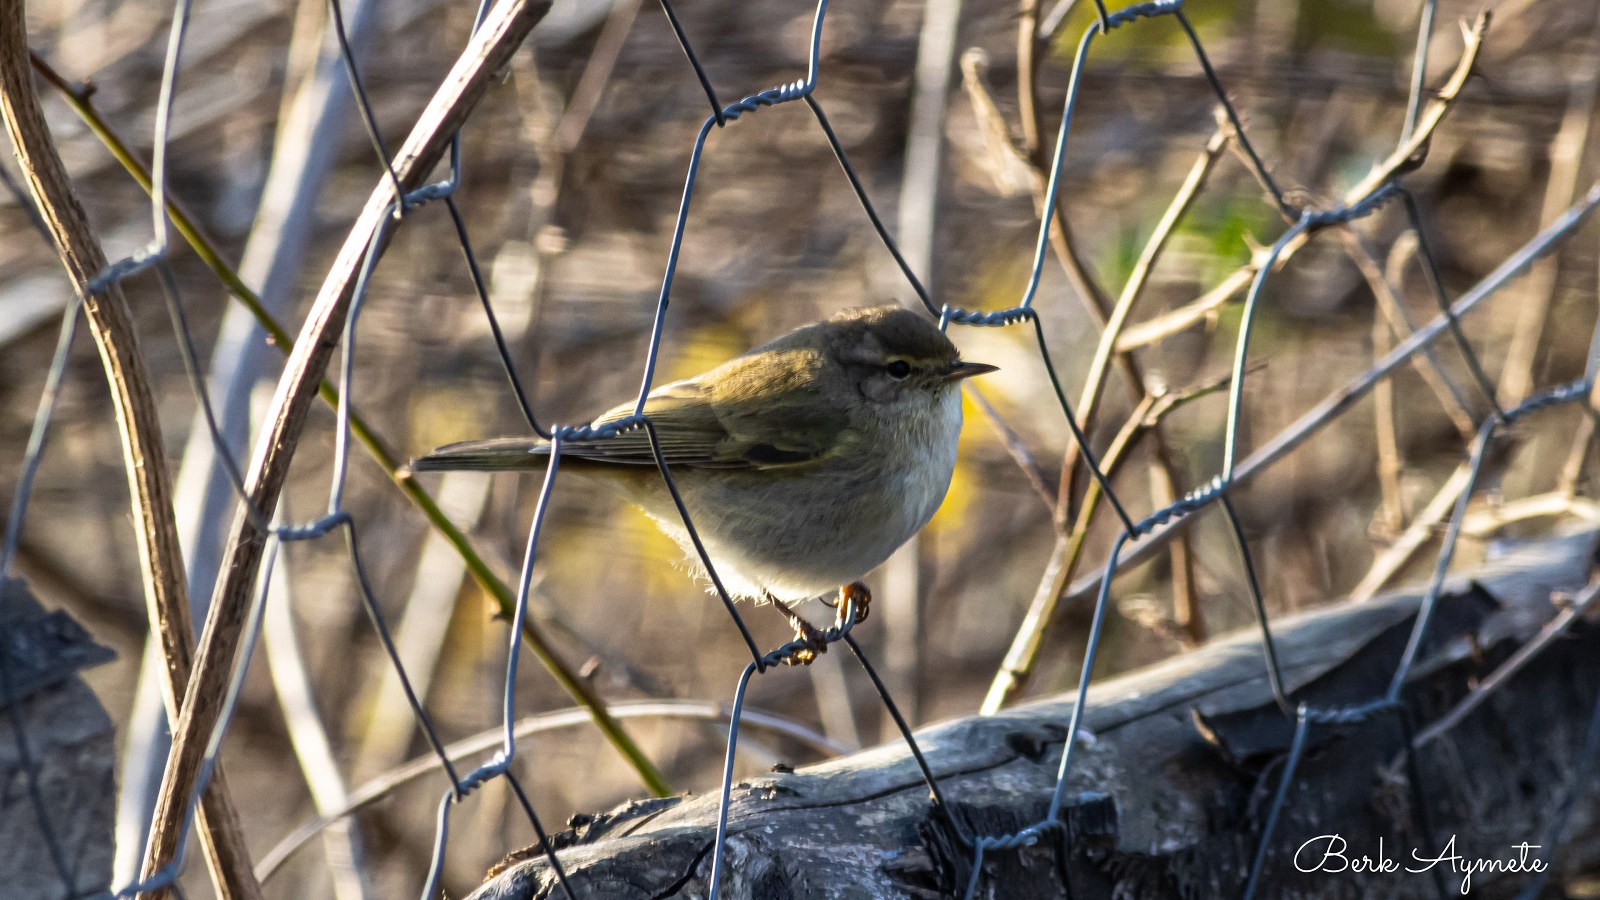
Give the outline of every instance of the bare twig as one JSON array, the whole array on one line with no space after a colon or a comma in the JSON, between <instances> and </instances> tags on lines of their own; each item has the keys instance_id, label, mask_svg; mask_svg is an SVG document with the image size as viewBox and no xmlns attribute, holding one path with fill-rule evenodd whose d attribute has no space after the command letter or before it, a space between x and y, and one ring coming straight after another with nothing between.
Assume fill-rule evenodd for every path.
<instances>
[{"instance_id":1,"label":"bare twig","mask_svg":"<svg viewBox=\"0 0 1600 900\"><path fill-rule=\"evenodd\" d=\"M625 42L633 27L642 0L617 0L612 6L591 54L555 129L554 135L557 150L563 154L570 153L577 147L610 78Z\"/></svg>"},{"instance_id":2,"label":"bare twig","mask_svg":"<svg viewBox=\"0 0 1600 900\"><path fill-rule=\"evenodd\" d=\"M1485 509L1469 513L1463 521L1461 532L1463 536L1478 539L1485 539L1511 525L1533 519L1572 516L1591 526L1600 523L1600 503L1568 495L1559 490L1492 505Z\"/></svg>"},{"instance_id":3,"label":"bare twig","mask_svg":"<svg viewBox=\"0 0 1600 900\"><path fill-rule=\"evenodd\" d=\"M1400 478L1403 466L1396 428L1393 380L1386 379L1374 388L1374 421L1380 501L1376 525L1384 537L1391 537L1404 528L1407 516ZM1381 316L1374 316L1372 326L1373 357L1380 357L1393 348L1390 327Z\"/></svg>"},{"instance_id":4,"label":"bare twig","mask_svg":"<svg viewBox=\"0 0 1600 900\"><path fill-rule=\"evenodd\" d=\"M1086 426L1094 420L1119 337L1155 266L1172 235L1193 204L1210 173L1232 138L1231 131L1225 124L1213 134L1199 154L1146 243L1106 323L1094 355L1087 368L1087 378L1075 411Z\"/></svg>"},{"instance_id":5,"label":"bare twig","mask_svg":"<svg viewBox=\"0 0 1600 900\"><path fill-rule=\"evenodd\" d=\"M1340 228L1339 232L1347 252L1373 293L1380 313L1394 337L1402 339L1414 332L1414 327L1396 293L1395 286L1399 284L1397 274L1409 252L1415 248L1415 240L1408 232L1397 239L1391 251L1387 275L1380 268L1371 246L1352 228ZM1411 358L1411 364L1419 376L1439 400L1441 407L1465 442L1471 442L1477 427L1466 401L1438 362L1432 348L1428 347Z\"/></svg>"},{"instance_id":6,"label":"bare twig","mask_svg":"<svg viewBox=\"0 0 1600 900\"><path fill-rule=\"evenodd\" d=\"M1469 480L1470 468L1463 463L1454 471L1424 508L1413 520L1403 533L1375 558L1368 572L1350 594L1348 600L1353 603L1365 602L1372 599L1436 533L1439 523L1449 516Z\"/></svg>"},{"instance_id":7,"label":"bare twig","mask_svg":"<svg viewBox=\"0 0 1600 900\"><path fill-rule=\"evenodd\" d=\"M1053 512L1058 488L1050 480L1014 429L1002 417L978 387L967 382L962 388L999 434L1003 444L1032 488L1045 504L1046 508Z\"/></svg>"},{"instance_id":8,"label":"bare twig","mask_svg":"<svg viewBox=\"0 0 1600 900\"><path fill-rule=\"evenodd\" d=\"M1148 240L1102 332L1076 412L1087 429L1092 422L1113 360L1115 344L1155 265L1179 222L1191 207L1205 181L1230 140L1231 130L1220 127L1206 144ZM1070 582L1083 547L1089 519L1097 505L1100 487L1093 481L1071 533L1058 537L1031 604L990 687L982 710L986 713L996 712L1025 686L1037 657L1043 634L1049 628L1062 591ZM1174 620L1195 644L1204 639L1202 620L1193 600L1192 567L1187 551L1174 560ZM1119 440L1142 421L1157 397L1149 394L1126 423ZM1158 508L1176 500L1175 491L1157 479L1153 486ZM1056 508L1058 517L1064 514L1068 472L1064 469Z\"/></svg>"},{"instance_id":9,"label":"bare twig","mask_svg":"<svg viewBox=\"0 0 1600 900\"><path fill-rule=\"evenodd\" d=\"M351 98L338 57L323 28L328 3L303 0L298 7L285 82L296 87L282 98L271 163L239 266L239 279L260 287L255 299L263 311L280 314L292 304L293 292L312 233L320 190L338 157L339 136L347 125ZM222 547L217 523L224 521L238 498L228 470L248 450L251 396L257 383L268 374L277 352L267 346L264 329L245 304L227 304L212 352L207 389L214 410L196 409L176 481L175 513L182 546L186 548L188 584L203 587L215 584ZM130 733L150 735L150 740L127 741L119 786L118 821L117 884L136 880L170 745L170 724L178 715L164 713L152 655L145 654L130 720ZM353 52L362 53L370 42L379 17L377 0L344 3ZM193 616L203 619L208 596L190 597ZM214 415L222 442L215 444L206 416ZM36 69L49 67L36 58Z\"/></svg>"},{"instance_id":10,"label":"bare twig","mask_svg":"<svg viewBox=\"0 0 1600 900\"><path fill-rule=\"evenodd\" d=\"M1571 447L1558 479L1556 490L1569 497L1576 494L1588 456L1595 429L1595 415L1592 410L1580 419L1576 428Z\"/></svg>"},{"instance_id":11,"label":"bare twig","mask_svg":"<svg viewBox=\"0 0 1600 900\"><path fill-rule=\"evenodd\" d=\"M1038 104L1039 67L1037 61L1041 51L1048 47L1048 38L1039 34L1039 0L1018 0L1017 58L1018 102L1023 146L1023 155L1036 170L1043 168L1041 114Z\"/></svg>"},{"instance_id":12,"label":"bare twig","mask_svg":"<svg viewBox=\"0 0 1600 900\"><path fill-rule=\"evenodd\" d=\"M1038 99L1039 59L1048 46L1048 36L1040 32L1038 0L1019 0L1017 88L1024 135L1023 156L1031 163L1035 176L1034 193L1035 207L1046 226L1049 245L1090 318L1104 334L1114 330L1111 298L1093 275L1080 254L1067 221L1064 199L1058 196L1056 209L1046 209L1049 165L1043 141L1042 112ZM1176 618L1195 641L1203 640L1204 634L1194 595L1192 553L1186 537L1171 547L1173 604ZM1168 504L1179 496L1176 459L1157 426L1152 437L1151 494L1156 505ZM1072 516L1075 481L1081 470L1081 450L1074 441L1065 447L1057 483L1054 523L1059 533L1064 533ZM1146 267L1142 277L1137 271L1124 292L1126 304L1132 306L1169 233L1189 204L1175 200L1170 223L1165 217L1140 260ZM1114 362L1133 396L1141 401L1148 390L1140 366L1131 355L1119 351L1090 369L1103 381L1105 367ZM1056 583L1055 575L1069 569L1056 554L1070 552L1070 540L1058 542L1039 584ZM1096 411L1092 408L1078 412L1081 427L1087 433L1093 429ZM1013 640L1013 647L1038 641L1020 633ZM1060 5L1051 13L1065 15L1067 6ZM1004 670L996 675L997 684L1005 676ZM1097 397L1101 388L1096 383L1093 391Z\"/></svg>"},{"instance_id":13,"label":"bare twig","mask_svg":"<svg viewBox=\"0 0 1600 900\"><path fill-rule=\"evenodd\" d=\"M1028 158L1013 143L1008 126L985 79L988 59L982 48L972 47L964 51L960 59L963 86L983 140L984 154L982 162L998 193L1003 196L1014 196L1030 190L1034 182L1033 168Z\"/></svg>"}]
</instances>

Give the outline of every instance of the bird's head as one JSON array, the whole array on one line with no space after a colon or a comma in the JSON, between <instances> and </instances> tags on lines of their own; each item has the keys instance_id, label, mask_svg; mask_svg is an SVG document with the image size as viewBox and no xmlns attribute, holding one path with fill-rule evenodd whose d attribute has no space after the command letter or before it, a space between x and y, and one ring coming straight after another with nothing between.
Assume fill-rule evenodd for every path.
<instances>
[{"instance_id":1,"label":"bird's head","mask_svg":"<svg viewBox=\"0 0 1600 900\"><path fill-rule=\"evenodd\" d=\"M898 404L923 398L938 399L953 390L965 378L997 370L997 366L960 360L958 349L928 317L912 310L894 306L846 310L814 326L826 356L862 398L873 403Z\"/></svg>"}]
</instances>

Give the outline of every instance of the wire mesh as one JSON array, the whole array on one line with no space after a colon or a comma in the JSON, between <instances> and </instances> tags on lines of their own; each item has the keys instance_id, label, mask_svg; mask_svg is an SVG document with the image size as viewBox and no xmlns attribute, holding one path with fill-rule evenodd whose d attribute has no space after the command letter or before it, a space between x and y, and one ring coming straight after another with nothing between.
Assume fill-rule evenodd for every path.
<instances>
[{"instance_id":1,"label":"wire mesh","mask_svg":"<svg viewBox=\"0 0 1600 900\"><path fill-rule=\"evenodd\" d=\"M245 517L270 537L220 717L206 744L203 767L184 809L182 835L192 832L199 804L233 715L257 637L275 560L284 543L321 539L343 528L352 572L375 635L394 667L419 726L450 782L439 801L432 855L420 896L436 897L449 841L451 809L491 779L506 778L567 898L576 899L562 864L511 765L517 754L515 706L517 677L535 563L565 442L599 440L642 429L648 434L655 462L715 591L751 656L733 691L715 843L707 877L712 898L721 890L735 756L747 690L755 676L839 641L846 645L863 668L925 778L932 806L972 853L965 897L975 897L984 885L986 857L1032 844L1063 827L1072 767L1115 577L1134 544L1216 506L1231 528L1260 632L1264 672L1294 732L1241 896L1254 897L1313 728L1393 715L1410 743L1412 730L1404 694L1477 485L1495 443L1513 425L1537 411L1588 400L1600 360L1592 349L1585 377L1533 395L1509 410L1496 405L1495 385L1459 323L1459 316L1569 231L1600 201L1600 193L1591 195L1470 295L1450 301L1426 235L1426 213L1395 173L1346 203L1320 210L1291 205L1255 149L1185 10L1185 0L1156 0L1111 11L1096 0L1096 15L1078 42L1050 161L1041 220L1025 290L1014 307L970 311L937 303L901 255L817 97L827 0L819 0L809 29L805 78L721 104L690 33L667 0L660 6L712 108L694 137L658 294L633 415L600 425L542 425L512 363L512 352L495 316L464 218L453 196L461 182L460 135L454 136L447 178L416 191L405 191L386 148L344 29L338 0L331 0L332 21L365 130L397 199L371 238L344 322L339 368L335 458L325 517L303 525L274 524L272 510L250 507L246 478L218 432L177 281L168 264L167 144L191 0L175 5L156 117L151 205L155 237L149 247L108 267L83 287L90 294L153 267L158 275L190 384ZM811 112L868 220L919 301L941 328L1032 326L1037 350L1063 418L1088 469L1122 525L1100 574L1073 709L1066 731L1047 814L1038 821L1007 834L977 834L950 809L906 719L851 631L862 615L852 594L843 596L835 625L813 640L798 640L763 653L722 583L679 492L644 403L655 383L666 319L708 135L764 109L798 100ZM1492 411L1482 419L1471 452L1466 489L1461 491L1406 648L1385 693L1358 704L1321 708L1295 699L1280 670L1266 604L1248 540L1228 494L1253 468L1240 454L1250 342L1267 282L1279 271L1280 256L1317 232L1375 214L1399 199L1416 240L1420 267L1442 313L1439 323L1420 330L1372 368L1374 381L1447 331ZM1176 502L1136 518L1102 469L1066 394L1034 303L1040 290L1083 75L1093 39L1119 28L1165 16L1178 22L1245 160L1288 226L1258 261L1245 296L1230 378L1222 463L1216 476ZM356 518L345 504L357 323L374 269L390 236L425 205L442 199L518 408L532 431L549 441L551 451L520 565L499 710L502 735L499 750L486 762L464 773L457 768L407 676L358 548ZM68 307L24 462L0 558L0 577L9 575L81 307L75 300ZM1413 138L1424 105L1426 57L1436 4L1424 4L1401 146ZM176 856L158 863L151 875L114 892L120 898L176 886L188 840L180 838ZM54 863L70 896L82 896L65 849L43 819ZM1586 769L1575 778L1545 846L1556 848L1572 797L1584 784ZM1600 741L1599 708L1587 731L1583 759L1588 766ZM12 729L26 761L26 727L13 718ZM1269 460L1286 449L1282 444L1260 448ZM1425 786L1414 770L1410 789L1420 793Z\"/></svg>"}]
</instances>

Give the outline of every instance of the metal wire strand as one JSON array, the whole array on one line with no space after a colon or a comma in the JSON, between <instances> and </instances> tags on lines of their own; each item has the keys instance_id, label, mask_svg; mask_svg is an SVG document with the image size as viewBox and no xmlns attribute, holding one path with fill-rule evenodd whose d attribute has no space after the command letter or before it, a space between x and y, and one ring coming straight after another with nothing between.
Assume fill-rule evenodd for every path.
<instances>
[{"instance_id":1,"label":"metal wire strand","mask_svg":"<svg viewBox=\"0 0 1600 900\"><path fill-rule=\"evenodd\" d=\"M1309 708L1302 703L1297 712L1293 738L1284 764L1284 768L1257 846L1241 900L1253 900L1277 824L1285 805L1289 789L1293 783L1304 749L1310 724Z\"/></svg>"},{"instance_id":2,"label":"metal wire strand","mask_svg":"<svg viewBox=\"0 0 1600 900\"><path fill-rule=\"evenodd\" d=\"M395 205L391 212L391 217L398 218L403 215L406 208L406 193L392 164L392 160L384 142L350 45L344 22L340 0L329 0L331 20L339 47L339 55L345 68L353 96L360 112L360 117L374 150L395 192Z\"/></svg>"},{"instance_id":3,"label":"metal wire strand","mask_svg":"<svg viewBox=\"0 0 1600 900\"><path fill-rule=\"evenodd\" d=\"M808 94L804 99L808 107L813 113L862 208L874 230L921 303L930 314L937 316L941 314L926 288L914 272L881 219L870 199L865 188L836 135L820 104L813 95Z\"/></svg>"},{"instance_id":4,"label":"metal wire strand","mask_svg":"<svg viewBox=\"0 0 1600 900\"><path fill-rule=\"evenodd\" d=\"M4 525L4 539L0 546L0 582L9 577L19 545L33 486L48 438L48 431L64 380L72 343L76 334L82 311L82 298L75 292L64 310L56 344L35 414L16 487L12 497L7 521Z\"/></svg>"},{"instance_id":5,"label":"metal wire strand","mask_svg":"<svg viewBox=\"0 0 1600 900\"><path fill-rule=\"evenodd\" d=\"M1256 178L1266 187L1279 211L1291 219L1296 218L1297 212L1285 199L1282 190L1273 178L1244 130L1243 124L1208 56L1197 34L1187 16L1180 8L1173 13L1189 41L1209 85L1216 96L1233 131L1233 138L1246 155Z\"/></svg>"},{"instance_id":6,"label":"metal wire strand","mask_svg":"<svg viewBox=\"0 0 1600 900\"><path fill-rule=\"evenodd\" d=\"M972 839L964 823L959 821L943 794L938 781L924 755L910 727L888 689L863 650L853 636L845 635L844 641L866 673L906 744L929 790L931 800L937 812L944 818L954 834L969 843Z\"/></svg>"},{"instance_id":7,"label":"metal wire strand","mask_svg":"<svg viewBox=\"0 0 1600 900\"><path fill-rule=\"evenodd\" d=\"M693 48L669 0L660 0L661 5L671 27L709 102L715 122L721 128L725 123L722 106L703 66Z\"/></svg>"},{"instance_id":8,"label":"metal wire strand","mask_svg":"<svg viewBox=\"0 0 1600 900\"><path fill-rule=\"evenodd\" d=\"M811 35L807 79L750 95L707 118L698 131L691 153L679 208L675 221L652 327L642 379L634 411L635 415L641 415L652 385L659 355L665 317L680 255L690 207L705 143L712 128L740 118L746 113L810 96L817 84L821 34L828 0L818 0Z\"/></svg>"},{"instance_id":9,"label":"metal wire strand","mask_svg":"<svg viewBox=\"0 0 1600 900\"><path fill-rule=\"evenodd\" d=\"M269 518L253 505L238 463L221 431L204 377L200 370L198 356L175 276L169 265L164 259L155 266L185 372L210 439L213 451L252 526L263 532L272 531L273 525Z\"/></svg>"},{"instance_id":10,"label":"metal wire strand","mask_svg":"<svg viewBox=\"0 0 1600 900\"><path fill-rule=\"evenodd\" d=\"M519 409L530 428L541 437L549 439L549 433L540 426L523 385L515 369L510 350L499 322L491 304L488 291L470 239L466 223L453 196L445 198L446 207L449 212L473 285L492 335L497 354L512 390Z\"/></svg>"},{"instance_id":11,"label":"metal wire strand","mask_svg":"<svg viewBox=\"0 0 1600 900\"><path fill-rule=\"evenodd\" d=\"M153 239L148 245L128 258L110 264L102 271L89 280L85 292L90 295L100 292L110 285L146 268L165 256L169 246L167 207L167 160L173 102L176 91L182 53L193 0L177 0L170 29L156 111L151 170L151 208Z\"/></svg>"},{"instance_id":12,"label":"metal wire strand","mask_svg":"<svg viewBox=\"0 0 1600 900\"><path fill-rule=\"evenodd\" d=\"M1471 375L1496 415L1504 418L1504 411L1497 402L1495 386L1485 371L1478 355L1466 337L1459 320L1451 308L1451 303L1441 277L1436 258L1431 249L1423 223L1421 211L1411 191L1396 187L1397 192L1403 202L1416 242L1417 254L1430 289L1444 316L1451 334L1467 364Z\"/></svg>"}]
</instances>

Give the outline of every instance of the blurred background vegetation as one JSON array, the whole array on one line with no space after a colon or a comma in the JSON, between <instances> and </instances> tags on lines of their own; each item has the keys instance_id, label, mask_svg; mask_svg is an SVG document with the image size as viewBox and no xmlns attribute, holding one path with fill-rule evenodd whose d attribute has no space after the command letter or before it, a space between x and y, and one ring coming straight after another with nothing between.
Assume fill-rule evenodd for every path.
<instances>
[{"instance_id":1,"label":"blurred background vegetation","mask_svg":"<svg viewBox=\"0 0 1600 900\"><path fill-rule=\"evenodd\" d=\"M461 207L517 364L543 422L580 423L636 393L688 157L706 102L658 5L561 0L464 128ZM756 113L709 138L667 320L658 383L696 373L777 334L847 306L913 299L805 108L793 104ZM1600 22L1591 0L1498 3L1476 70L1407 184L1417 195L1451 296L1474 284L1573 200L1595 175L1592 123ZM1419 8L1417 0L1192 0L1187 9L1260 154L1294 203L1328 207L1393 149L1402 126ZM731 622L642 513L575 478L560 478L534 578L533 618L607 699L729 699L747 654ZM873 616L856 634L883 665L914 725L976 711L1056 544L1051 509L1016 462L992 419L970 404L957 477L918 549L920 617ZM1355 588L1465 458L1461 423L1415 368L1395 374L1389 430L1376 428L1372 398L1236 493L1271 613L1331 602ZM1178 25L1157 19L1100 38L1088 62L1064 169L1064 207L1087 270L1114 297L1216 124L1214 98ZM361 317L353 398L402 457L457 439L522 432L447 214L429 206L410 215L376 273ZM172 191L232 260L239 257L258 209L287 90L303 79L327 10L321 0L201 0L194 13L170 142ZM49 605L68 608L121 656L87 676L120 726L128 720L147 633L116 431L97 357L80 339L23 537L22 570ZM951 68L927 282L937 302L975 310L1012 307L1025 287L1038 219L1027 164L1003 142L1020 142L1017 3L968 0L955 48L981 48L986 64ZM447 741L498 724L507 632L478 589L427 552L426 522L357 454L348 499L382 608L412 641L414 673ZM1367 366L1392 340L1372 289L1339 235L1322 236L1269 283L1255 333L1243 447L1256 447ZM426 750L404 707L382 689L388 667L357 597L341 540L286 550L294 622L316 701L347 783L357 785ZM834 0L823 33L819 98L889 227L902 192L922 2ZM68 79L92 79L98 111L146 157L170 8L152 0L41 0L29 5L30 45ZM0 208L0 497L11 492L69 284L15 201ZM1238 554L1214 512L1191 528L1199 622L1175 623L1167 559L1132 568L1118 580L1102 672L1124 671L1251 622ZM1535 388L1579 377L1596 315L1593 226L1466 320L1467 333L1499 380L1525 310L1548 310L1534 356L1514 364ZM1132 321L1150 320L1202 296L1286 227L1245 165L1223 153L1152 275ZM387 0L363 35L362 71L383 133L394 147L467 39L473 5ZM724 101L803 77L812 5L770 0L683 0L678 11ZM223 757L256 859L314 813L271 678L258 654ZM1069 436L1027 328L952 330L966 357L1003 366L981 389L1041 471L1054 480ZM638 778L583 722L523 741L516 766L547 825L642 794ZM855 665L835 651L812 668L757 678L748 701L852 748L885 740L886 717ZM413 893L430 858L440 775L408 783L354 819L371 896ZM46 90L46 114L112 259L149 240L148 199L70 109ZM455 475L428 482L505 578L514 579L539 485L536 477ZM290 303L303 313L379 169L353 114L340 137ZM456 896L532 833L504 783L493 782L455 815L444 884ZM1240 318L1236 302L1136 353L1147 383L1182 390L1226 375ZM718 723L640 717L625 724L678 790L715 791L726 736ZM175 455L187 439L194 407L154 277L127 281ZM1572 469L1577 412L1556 412L1528 428L1483 504L1555 489ZM1099 331L1053 258L1035 302L1069 397L1077 398ZM1181 492L1208 481L1220 464L1226 403L1220 393L1189 402L1161 422ZM1392 209L1359 225L1413 325L1438 312L1423 276L1407 259L1404 214ZM333 446L333 415L318 408L298 454L284 503L290 521L313 519L325 503ZM1091 14L1082 2L1065 17L1041 61L1038 104L1048 144L1056 130L1072 55ZM1055 692L1075 682L1087 607L1071 604L1049 631L1031 693ZM214 276L185 248L172 257L203 356L230 301ZM332 896L322 845L312 841L266 884L271 897ZM1476 16L1484 0L1443 0L1427 80L1442 85L1462 52L1458 21ZM819 759L815 746L747 729L742 772ZM531 659L517 689L520 715L565 708L572 702ZM1138 393L1114 373L1092 439L1105 448L1134 406ZM1116 482L1135 518L1152 508L1147 441ZM1443 341L1433 357L1480 417L1489 407ZM1102 512L1079 574L1099 567L1116 532ZM751 627L765 646L788 638L776 616L751 615ZM190 864L189 897L207 895L202 866ZM1426 548L1400 579L1432 564Z\"/></svg>"}]
</instances>

